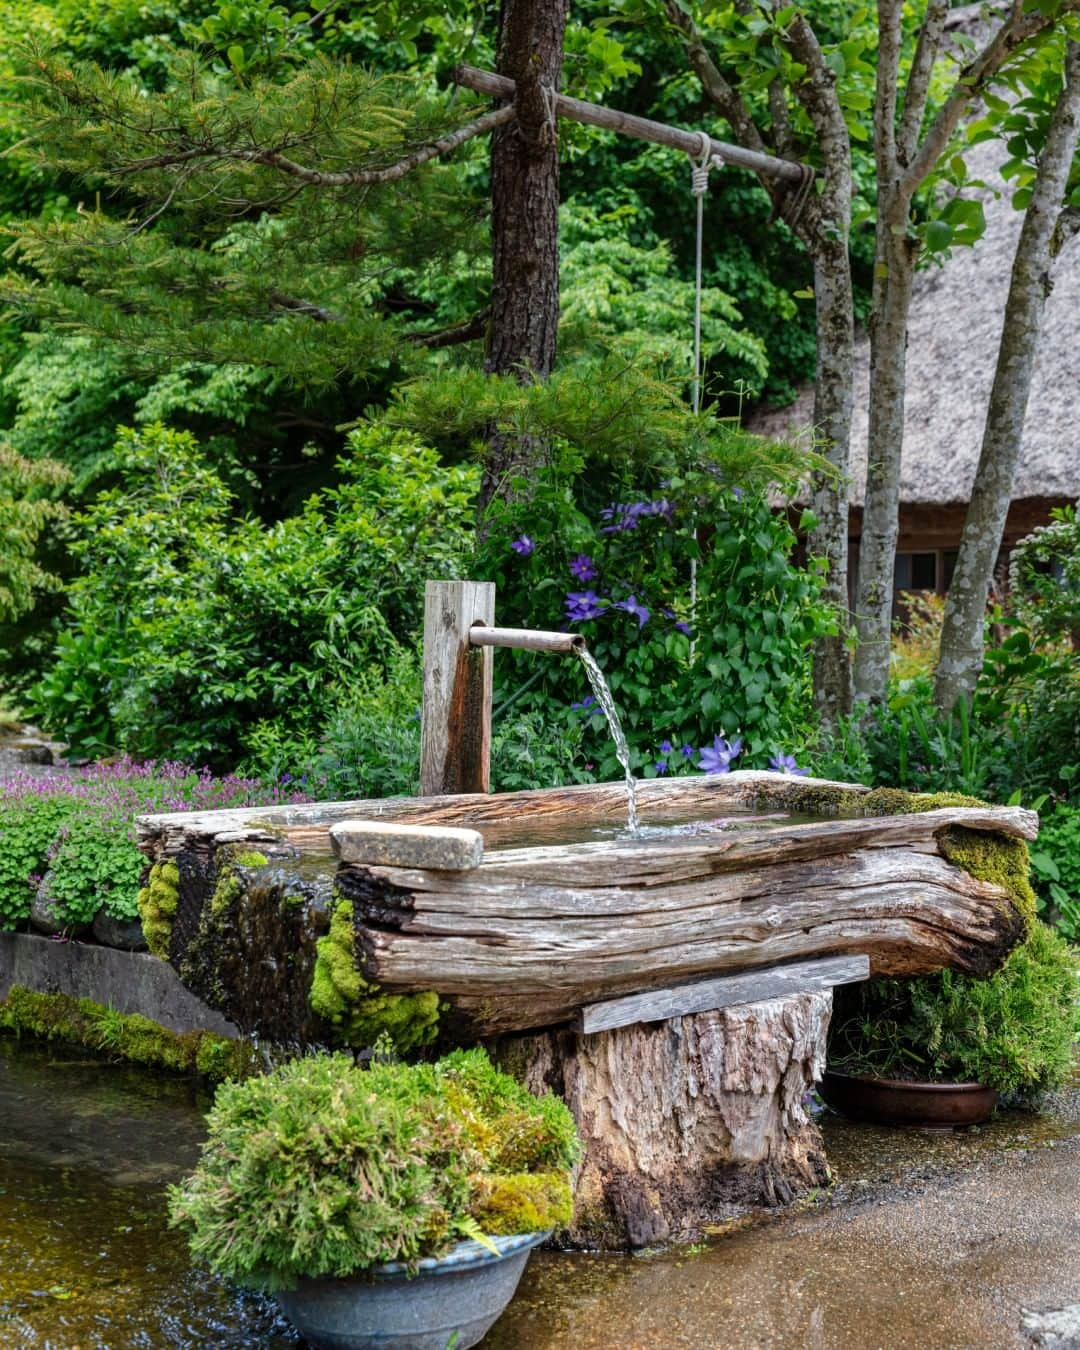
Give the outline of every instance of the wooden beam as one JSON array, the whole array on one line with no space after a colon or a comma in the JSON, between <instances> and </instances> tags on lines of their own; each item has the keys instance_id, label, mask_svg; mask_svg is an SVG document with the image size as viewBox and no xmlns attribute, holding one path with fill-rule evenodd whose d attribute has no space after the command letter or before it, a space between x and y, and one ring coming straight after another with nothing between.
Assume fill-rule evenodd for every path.
<instances>
[{"instance_id":1,"label":"wooden beam","mask_svg":"<svg viewBox=\"0 0 1080 1350\"><path fill-rule=\"evenodd\" d=\"M870 961L866 954L806 961L729 976L707 979L591 1004L580 1009L575 1030L588 1034L636 1024L665 1020L712 1010L830 989L837 985L869 979Z\"/></svg>"},{"instance_id":2,"label":"wooden beam","mask_svg":"<svg viewBox=\"0 0 1080 1350\"><path fill-rule=\"evenodd\" d=\"M494 620L495 588L493 583L458 580L426 582L425 594L423 696L420 778L421 796L451 793L485 793L489 792L492 685L492 650L470 645L470 629L477 624L492 627Z\"/></svg>"},{"instance_id":3,"label":"wooden beam","mask_svg":"<svg viewBox=\"0 0 1080 1350\"><path fill-rule=\"evenodd\" d=\"M558 94L554 96L554 111L558 116L679 150L693 157L700 157L702 150L700 133L679 128L635 115ZM806 174L813 171L807 166L748 149L709 136L710 151L726 163L798 185L806 181ZM514 81L506 77L467 65L459 65L452 75L456 83L475 92L503 99L514 98L516 86Z\"/></svg>"}]
</instances>

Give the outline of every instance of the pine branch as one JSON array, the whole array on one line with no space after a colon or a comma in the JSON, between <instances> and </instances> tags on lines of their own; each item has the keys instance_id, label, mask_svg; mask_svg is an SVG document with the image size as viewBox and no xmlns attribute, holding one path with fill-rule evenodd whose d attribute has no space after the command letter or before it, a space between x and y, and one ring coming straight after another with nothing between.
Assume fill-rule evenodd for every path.
<instances>
[{"instance_id":1,"label":"pine branch","mask_svg":"<svg viewBox=\"0 0 1080 1350\"><path fill-rule=\"evenodd\" d=\"M316 169L301 164L278 151L267 147L237 148L212 143L169 151L110 168L110 176L119 178L163 168L170 168L200 160L211 161L231 161L263 165L315 187L349 187L387 184L397 181L425 163L451 151L474 137L485 134L514 119L516 112L514 104L495 110L416 150L387 168L353 169L335 172Z\"/></svg>"}]
</instances>

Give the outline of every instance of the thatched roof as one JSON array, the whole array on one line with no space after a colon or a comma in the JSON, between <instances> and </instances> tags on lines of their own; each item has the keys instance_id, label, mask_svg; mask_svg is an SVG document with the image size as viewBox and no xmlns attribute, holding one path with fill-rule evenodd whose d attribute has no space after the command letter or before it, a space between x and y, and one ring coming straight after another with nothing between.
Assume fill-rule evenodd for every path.
<instances>
[{"instance_id":1,"label":"thatched roof","mask_svg":"<svg viewBox=\"0 0 1080 1350\"><path fill-rule=\"evenodd\" d=\"M968 501L978 459L1021 213L1012 209L1007 193L995 201L989 191L983 193L987 219L986 235L975 248L957 248L944 267L921 272L916 279L909 332L906 419L901 494L904 503L938 505ZM1062 250L1055 266L1026 422L1022 460L1012 498L1080 497L1080 240L1078 236ZM856 505L863 501L867 458L866 406L869 377L869 342L864 334L857 340L851 498ZM778 437L807 429L812 423L813 387L805 387L793 405L777 411L754 410L746 419L749 429ZM1001 145L988 141L965 154L973 173L1001 186L993 171L1004 155Z\"/></svg>"}]
</instances>

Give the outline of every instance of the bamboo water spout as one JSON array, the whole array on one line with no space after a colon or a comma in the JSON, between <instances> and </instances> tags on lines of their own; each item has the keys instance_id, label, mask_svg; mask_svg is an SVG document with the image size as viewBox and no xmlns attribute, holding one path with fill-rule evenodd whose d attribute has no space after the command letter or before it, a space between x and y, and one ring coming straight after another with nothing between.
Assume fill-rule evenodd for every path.
<instances>
[{"instance_id":1,"label":"bamboo water spout","mask_svg":"<svg viewBox=\"0 0 1080 1350\"><path fill-rule=\"evenodd\" d=\"M487 793L490 789L490 759L492 696L492 652L495 647L580 655L586 651L585 639L579 634L496 627L494 623L495 584L466 581L428 581L425 592L424 659L420 783L421 796L455 793Z\"/></svg>"}]
</instances>

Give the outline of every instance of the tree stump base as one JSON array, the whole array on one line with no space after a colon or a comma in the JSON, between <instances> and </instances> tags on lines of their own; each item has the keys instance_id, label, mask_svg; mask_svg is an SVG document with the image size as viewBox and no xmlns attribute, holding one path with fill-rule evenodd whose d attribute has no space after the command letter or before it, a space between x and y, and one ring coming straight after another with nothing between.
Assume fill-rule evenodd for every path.
<instances>
[{"instance_id":1,"label":"tree stump base","mask_svg":"<svg viewBox=\"0 0 1080 1350\"><path fill-rule=\"evenodd\" d=\"M638 1024L590 1035L560 1030L505 1041L500 1057L535 1091L553 1090L567 1102L577 1122L585 1149L577 1180L574 1221L561 1239L576 1247L622 1250L696 1239L707 1229L757 1209L788 1204L801 1193L828 1182L828 1172L820 1133L805 1109L804 1096L823 1072L832 994L828 991L800 994L648 1024Z\"/></svg>"}]
</instances>

